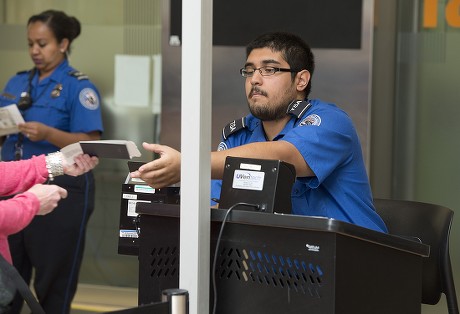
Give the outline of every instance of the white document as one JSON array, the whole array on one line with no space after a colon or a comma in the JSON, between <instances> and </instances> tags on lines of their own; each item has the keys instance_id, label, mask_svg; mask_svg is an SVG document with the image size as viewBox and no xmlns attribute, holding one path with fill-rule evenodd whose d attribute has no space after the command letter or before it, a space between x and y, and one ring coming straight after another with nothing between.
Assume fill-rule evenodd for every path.
<instances>
[{"instance_id":1,"label":"white document","mask_svg":"<svg viewBox=\"0 0 460 314\"><path fill-rule=\"evenodd\" d=\"M0 136L2 136L19 132L18 124L25 122L16 104L13 104L0 108Z\"/></svg>"},{"instance_id":2,"label":"white document","mask_svg":"<svg viewBox=\"0 0 460 314\"><path fill-rule=\"evenodd\" d=\"M140 157L141 154L134 142L125 140L100 140L96 141L82 141L71 144L61 149L64 158L68 164L74 164L74 157L84 153L101 158L130 159L134 157Z\"/></svg>"}]
</instances>

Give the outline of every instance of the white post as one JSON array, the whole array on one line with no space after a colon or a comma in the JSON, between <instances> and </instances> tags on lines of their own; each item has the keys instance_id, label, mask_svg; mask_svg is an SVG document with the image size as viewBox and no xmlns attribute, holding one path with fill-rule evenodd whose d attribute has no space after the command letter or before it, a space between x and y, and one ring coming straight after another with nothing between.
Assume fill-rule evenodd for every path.
<instances>
[{"instance_id":1,"label":"white post","mask_svg":"<svg viewBox=\"0 0 460 314\"><path fill-rule=\"evenodd\" d=\"M179 288L189 290L190 314L202 314L209 313L209 281L210 259L210 166L211 132L212 46L212 0L182 0L182 68L181 91L181 150L182 154L181 179L180 255L180 273Z\"/></svg>"}]
</instances>

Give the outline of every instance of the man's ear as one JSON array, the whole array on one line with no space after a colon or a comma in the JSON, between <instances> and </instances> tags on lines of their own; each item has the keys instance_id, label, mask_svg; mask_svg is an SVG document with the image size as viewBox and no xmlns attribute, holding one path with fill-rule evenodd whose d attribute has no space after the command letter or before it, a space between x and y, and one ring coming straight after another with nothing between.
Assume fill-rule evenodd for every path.
<instances>
[{"instance_id":1,"label":"man's ear","mask_svg":"<svg viewBox=\"0 0 460 314\"><path fill-rule=\"evenodd\" d=\"M310 72L307 70L303 70L299 72L298 72L296 76L297 84L296 86L298 91L304 91L308 85L309 82L311 77Z\"/></svg>"}]
</instances>

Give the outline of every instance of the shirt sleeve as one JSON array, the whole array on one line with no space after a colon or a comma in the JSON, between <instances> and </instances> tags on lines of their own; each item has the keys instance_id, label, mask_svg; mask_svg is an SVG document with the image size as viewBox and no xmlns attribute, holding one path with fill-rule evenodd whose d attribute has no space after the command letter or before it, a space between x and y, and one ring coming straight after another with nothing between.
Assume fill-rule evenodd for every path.
<instances>
[{"instance_id":1,"label":"shirt sleeve","mask_svg":"<svg viewBox=\"0 0 460 314\"><path fill-rule=\"evenodd\" d=\"M2 235L8 235L16 233L28 225L40 209L40 203L37 197L32 193L26 192L17 195L10 199L0 201L0 229Z\"/></svg>"},{"instance_id":2,"label":"shirt sleeve","mask_svg":"<svg viewBox=\"0 0 460 314\"><path fill-rule=\"evenodd\" d=\"M307 124L303 125L301 123L286 134L282 140L288 141L296 147L303 157L308 165L315 174L315 177L308 179L310 187L314 188L318 186L338 167L352 157L352 145L354 130L350 119L344 114L333 114L327 113L318 114L316 120L320 119L321 123L311 125Z\"/></svg>"},{"instance_id":3,"label":"shirt sleeve","mask_svg":"<svg viewBox=\"0 0 460 314\"><path fill-rule=\"evenodd\" d=\"M219 200L220 198L221 188L222 184L222 180L211 180L211 200L210 205L213 206L217 204L218 203L214 200Z\"/></svg>"},{"instance_id":4,"label":"shirt sleeve","mask_svg":"<svg viewBox=\"0 0 460 314\"><path fill-rule=\"evenodd\" d=\"M104 132L103 131L101 112L101 99L98 90L91 81L88 80L76 81L75 88L72 93L70 121L70 132L76 133L77 132L81 132L86 133L94 131Z\"/></svg>"}]
</instances>

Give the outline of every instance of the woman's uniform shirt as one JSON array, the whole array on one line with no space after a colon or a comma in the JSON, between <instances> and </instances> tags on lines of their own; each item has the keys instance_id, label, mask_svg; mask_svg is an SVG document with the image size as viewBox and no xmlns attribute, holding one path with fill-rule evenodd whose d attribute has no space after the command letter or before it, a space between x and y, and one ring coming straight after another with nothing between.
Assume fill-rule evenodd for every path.
<instances>
[{"instance_id":1,"label":"woman's uniform shirt","mask_svg":"<svg viewBox=\"0 0 460 314\"><path fill-rule=\"evenodd\" d=\"M29 71L20 72L9 80L0 97L0 106L4 106L19 103L21 93L30 92L33 103L31 107L22 112L25 122L36 121L63 131L73 133L86 133L94 131L103 132L101 112L100 96L95 86L87 77L70 66L67 60L64 60L53 72L50 76L38 82L38 71L34 71L32 78ZM61 149L46 141L40 141L34 142L24 137L22 143L23 150L22 159L28 159L34 155L46 154ZM18 140L18 134L11 134L6 139L1 149L2 161L15 160L16 144Z\"/></svg>"},{"instance_id":2,"label":"woman's uniform shirt","mask_svg":"<svg viewBox=\"0 0 460 314\"><path fill-rule=\"evenodd\" d=\"M370 187L362 154L362 150L358 136L351 120L345 112L333 104L329 104L318 100L293 102L288 110L291 118L284 128L273 140L281 140L289 142L295 146L315 174L313 177L297 177L292 189L292 214L324 217L336 219L379 231L388 232L385 224L375 211ZM218 150L228 149L250 143L266 141L265 133L261 121L253 116L249 115L239 121L235 121L224 128L222 141L219 145ZM219 199L221 188L221 180L212 180L211 198Z\"/></svg>"}]
</instances>

